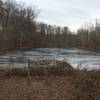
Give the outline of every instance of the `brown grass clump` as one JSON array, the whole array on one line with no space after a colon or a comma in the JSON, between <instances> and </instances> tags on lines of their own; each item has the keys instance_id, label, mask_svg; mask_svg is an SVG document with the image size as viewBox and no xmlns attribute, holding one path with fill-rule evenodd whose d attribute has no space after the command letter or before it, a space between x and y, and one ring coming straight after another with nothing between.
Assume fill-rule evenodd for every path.
<instances>
[{"instance_id":1,"label":"brown grass clump","mask_svg":"<svg viewBox=\"0 0 100 100\"><path fill-rule=\"evenodd\" d=\"M76 95L74 100L100 100L100 71L78 71L78 72L75 76L71 76L70 80L71 84L73 84L76 89L75 92L76 90Z\"/></svg>"}]
</instances>

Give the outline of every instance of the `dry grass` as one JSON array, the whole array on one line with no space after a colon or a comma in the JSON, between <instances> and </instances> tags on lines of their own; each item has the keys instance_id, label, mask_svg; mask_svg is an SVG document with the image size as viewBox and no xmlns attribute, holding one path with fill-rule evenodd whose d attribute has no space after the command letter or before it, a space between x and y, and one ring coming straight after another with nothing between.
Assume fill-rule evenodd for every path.
<instances>
[{"instance_id":1,"label":"dry grass","mask_svg":"<svg viewBox=\"0 0 100 100\"><path fill-rule=\"evenodd\" d=\"M13 69L0 69L0 100L100 100L100 71L81 71L75 70L71 71L71 74L61 75L53 75L49 74L48 76L42 75L44 76L37 75L33 75L30 79L26 77L27 76L27 72L23 70L17 71L19 70ZM29 81L30 80L30 84L29 84L28 80Z\"/></svg>"},{"instance_id":2,"label":"dry grass","mask_svg":"<svg viewBox=\"0 0 100 100\"><path fill-rule=\"evenodd\" d=\"M71 84L73 84L76 89L76 99L74 100L100 100L100 71L81 71L76 74L78 75L72 76L71 76L70 80Z\"/></svg>"},{"instance_id":3,"label":"dry grass","mask_svg":"<svg viewBox=\"0 0 100 100\"><path fill-rule=\"evenodd\" d=\"M25 78L21 77L16 76L18 77L11 77L1 81L0 84L1 88L0 86L0 100L66 100L67 97L68 100L72 100L74 95L73 94L75 93L71 92L74 90L74 87L69 83L67 78L63 76L50 76L48 79L48 85L47 82L46 83L45 78L39 79L41 78L31 78L31 84L28 84L28 79L24 77Z\"/></svg>"}]
</instances>

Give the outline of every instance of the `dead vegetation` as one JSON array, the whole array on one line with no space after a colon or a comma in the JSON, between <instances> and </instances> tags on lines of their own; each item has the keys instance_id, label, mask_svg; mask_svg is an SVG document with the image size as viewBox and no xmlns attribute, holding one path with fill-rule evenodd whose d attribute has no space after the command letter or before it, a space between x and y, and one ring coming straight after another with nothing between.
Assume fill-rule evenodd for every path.
<instances>
[{"instance_id":1,"label":"dead vegetation","mask_svg":"<svg viewBox=\"0 0 100 100\"><path fill-rule=\"evenodd\" d=\"M5 74L7 76L17 76L15 75L19 76L23 76L21 77L29 75L32 76L36 76L36 75L40 76L51 75L56 75L54 76L59 75L66 75L71 74L74 70L71 66L71 65L65 62L58 61L54 60L55 61L49 60L43 60L39 61L35 61L30 63L29 61L30 64L28 64L28 68L0 68L0 72L1 74Z\"/></svg>"},{"instance_id":2,"label":"dead vegetation","mask_svg":"<svg viewBox=\"0 0 100 100\"><path fill-rule=\"evenodd\" d=\"M59 63L55 68L57 69L54 72L57 74L50 73L49 72L50 69L49 68L51 66L51 68L55 66L50 65L48 68L47 66L49 74L40 74L41 68L33 74L32 73L34 73L34 70L31 69L31 76L30 79L27 76L27 70L11 69L7 68L9 69L2 68L4 69L0 69L0 100L100 100L100 71L90 71L82 70L84 71L75 70L71 68L70 69L72 70L68 70L69 67L65 67L67 68L66 74L62 74L58 72L57 71L59 67L58 65L62 66L62 64L60 61ZM42 72L45 71L44 69L42 69ZM63 71L60 69L63 72L61 73L65 72L65 70ZM30 85L28 81L30 80ZM67 64L63 65L66 66L66 65ZM39 73L39 74L36 73L40 72Z\"/></svg>"}]
</instances>

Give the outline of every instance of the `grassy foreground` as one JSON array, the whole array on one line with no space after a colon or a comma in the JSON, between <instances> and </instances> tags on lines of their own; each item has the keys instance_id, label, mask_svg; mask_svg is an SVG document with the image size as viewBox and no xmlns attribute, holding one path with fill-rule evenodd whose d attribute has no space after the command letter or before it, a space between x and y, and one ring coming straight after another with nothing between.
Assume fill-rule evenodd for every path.
<instances>
[{"instance_id":1,"label":"grassy foreground","mask_svg":"<svg viewBox=\"0 0 100 100\"><path fill-rule=\"evenodd\" d=\"M0 100L100 100L100 71L88 71L84 70L84 71L73 70L68 71L68 74L59 74L51 75L53 74L46 75L34 74L30 76L32 77L27 77L27 70L22 70L5 68L1 68L0 71Z\"/></svg>"}]
</instances>

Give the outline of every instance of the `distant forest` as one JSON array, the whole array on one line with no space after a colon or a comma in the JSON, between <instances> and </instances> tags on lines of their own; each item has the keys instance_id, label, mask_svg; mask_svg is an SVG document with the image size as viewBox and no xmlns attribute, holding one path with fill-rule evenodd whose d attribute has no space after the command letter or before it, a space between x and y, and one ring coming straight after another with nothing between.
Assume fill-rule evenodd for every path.
<instances>
[{"instance_id":1,"label":"distant forest","mask_svg":"<svg viewBox=\"0 0 100 100\"><path fill-rule=\"evenodd\" d=\"M0 0L0 48L3 49L15 49L34 48L43 48L47 47L62 48L72 48L72 47L88 49L99 49L100 47L100 22L98 21L96 21L95 25L90 25L90 27L82 28L78 29L76 34L69 29L68 26L62 27L54 25L44 24L46 23L40 23L36 21L36 19L38 15L38 10L34 7L28 7L23 4L25 3L20 4L13 0L9 0L5 1L6 2Z\"/></svg>"}]
</instances>

